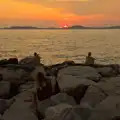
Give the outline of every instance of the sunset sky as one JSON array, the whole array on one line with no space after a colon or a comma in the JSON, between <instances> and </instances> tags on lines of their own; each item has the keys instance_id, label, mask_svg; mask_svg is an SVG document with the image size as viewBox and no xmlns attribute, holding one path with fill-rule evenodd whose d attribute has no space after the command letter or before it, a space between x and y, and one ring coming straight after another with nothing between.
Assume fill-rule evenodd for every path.
<instances>
[{"instance_id":1,"label":"sunset sky","mask_svg":"<svg viewBox=\"0 0 120 120\"><path fill-rule=\"evenodd\" d=\"M94 26L113 25L120 25L120 0L0 0L0 26L22 25L27 25L43 27L51 26L55 26L59 27L64 25L66 24L69 26L79 24L79 25L90 26Z\"/></svg>"}]
</instances>

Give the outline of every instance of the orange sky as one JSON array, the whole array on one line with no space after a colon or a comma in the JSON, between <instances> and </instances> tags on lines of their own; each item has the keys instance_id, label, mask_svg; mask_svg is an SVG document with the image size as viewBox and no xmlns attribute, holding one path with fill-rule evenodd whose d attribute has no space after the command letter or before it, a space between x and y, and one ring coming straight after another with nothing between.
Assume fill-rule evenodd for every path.
<instances>
[{"instance_id":1,"label":"orange sky","mask_svg":"<svg viewBox=\"0 0 120 120\"><path fill-rule=\"evenodd\" d=\"M44 27L51 26L60 26L64 24L72 25L77 24L89 26L93 26L110 25L120 25L120 9L119 4L120 6L120 0L0 0L0 26L17 25L25 25L40 26Z\"/></svg>"}]
</instances>

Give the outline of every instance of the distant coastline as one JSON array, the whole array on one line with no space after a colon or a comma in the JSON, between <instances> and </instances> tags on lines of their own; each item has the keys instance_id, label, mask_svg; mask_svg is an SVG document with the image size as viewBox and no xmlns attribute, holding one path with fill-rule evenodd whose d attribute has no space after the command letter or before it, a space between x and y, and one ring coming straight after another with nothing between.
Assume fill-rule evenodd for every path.
<instances>
[{"instance_id":1,"label":"distant coastline","mask_svg":"<svg viewBox=\"0 0 120 120\"><path fill-rule=\"evenodd\" d=\"M0 28L1 29L8 29L6 30L10 29L15 30L13 29L17 30L18 28L18 30L21 29L25 30L32 29L45 30L46 29L51 30L55 30L53 29L57 30L61 30L68 29L68 30L71 29L120 29L120 26L113 26L99 27L87 27L78 25L74 25L76 26L73 26L65 28L64 27L62 28L52 27L42 28L44 27L40 27L26 26L13 26Z\"/></svg>"}]
</instances>

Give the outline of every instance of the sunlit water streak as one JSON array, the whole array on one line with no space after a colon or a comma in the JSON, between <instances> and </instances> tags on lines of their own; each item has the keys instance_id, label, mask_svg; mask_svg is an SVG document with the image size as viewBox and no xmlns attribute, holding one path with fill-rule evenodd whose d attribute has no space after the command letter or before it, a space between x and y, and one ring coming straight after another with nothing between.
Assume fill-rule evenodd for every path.
<instances>
[{"instance_id":1,"label":"sunlit water streak","mask_svg":"<svg viewBox=\"0 0 120 120\"><path fill-rule=\"evenodd\" d=\"M4 58L14 57L16 56L20 59L26 56L31 55L36 51L40 54L42 58L42 62L45 64L52 64L60 62L67 60L73 60L77 62L84 62L85 56L89 51L91 51L96 59L97 64L98 63L120 63L120 30L0 30L0 55L1 59Z\"/></svg>"}]
</instances>

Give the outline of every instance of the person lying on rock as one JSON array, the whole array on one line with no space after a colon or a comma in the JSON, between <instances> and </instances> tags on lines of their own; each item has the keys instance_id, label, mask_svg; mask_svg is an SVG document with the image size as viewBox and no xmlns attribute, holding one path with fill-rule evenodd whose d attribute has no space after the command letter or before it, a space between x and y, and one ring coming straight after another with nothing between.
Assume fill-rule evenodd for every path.
<instances>
[{"instance_id":1,"label":"person lying on rock","mask_svg":"<svg viewBox=\"0 0 120 120\"><path fill-rule=\"evenodd\" d=\"M86 55L86 59L85 64L88 65L94 65L95 61L95 58L92 57L92 53L90 52L89 52L87 57Z\"/></svg>"}]
</instances>

